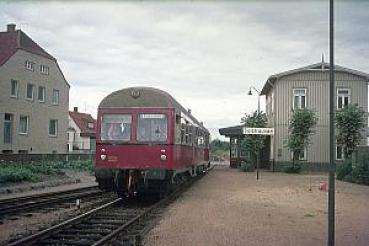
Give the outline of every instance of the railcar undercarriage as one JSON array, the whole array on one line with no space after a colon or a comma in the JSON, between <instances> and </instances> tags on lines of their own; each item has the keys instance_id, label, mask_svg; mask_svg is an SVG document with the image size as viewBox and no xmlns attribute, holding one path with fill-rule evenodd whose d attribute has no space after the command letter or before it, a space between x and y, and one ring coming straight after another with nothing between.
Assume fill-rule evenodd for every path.
<instances>
[{"instance_id":1,"label":"railcar undercarriage","mask_svg":"<svg viewBox=\"0 0 369 246\"><path fill-rule=\"evenodd\" d=\"M145 193L155 193L161 196L165 195L178 186L192 177L204 172L206 169L206 165L201 165L197 166L193 166L189 169L181 172L177 172L172 170L158 169L141 170L137 169L122 169L118 170L106 169L100 169L95 172L96 180L101 190L117 193L119 197L130 197Z\"/></svg>"}]
</instances>

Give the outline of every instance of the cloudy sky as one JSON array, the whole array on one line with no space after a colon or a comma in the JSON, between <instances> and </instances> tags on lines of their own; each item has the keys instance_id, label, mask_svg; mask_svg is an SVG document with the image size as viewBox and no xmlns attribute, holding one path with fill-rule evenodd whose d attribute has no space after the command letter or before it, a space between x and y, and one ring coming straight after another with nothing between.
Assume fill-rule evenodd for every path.
<instances>
[{"instance_id":1,"label":"cloudy sky","mask_svg":"<svg viewBox=\"0 0 369 246\"><path fill-rule=\"evenodd\" d=\"M244 113L249 113L257 109L257 95L247 96L250 85L261 89L268 76L287 70L319 62L323 52L328 62L328 1L223 1L175 1L171 2L159 1L154 2L140 1L135 2L101 1L62 1L0 2L0 23L4 32L7 23L14 23L56 58L71 86L70 95L70 109L77 105L81 111L86 111L95 116L100 100L112 91L131 86L150 86L159 88L168 92L173 96L186 108L191 108L194 115L210 129L214 138L219 137L218 128L239 124ZM335 60L338 64L369 73L369 13L369 1L337 1L335 6L336 22L336 47Z\"/></svg>"}]
</instances>

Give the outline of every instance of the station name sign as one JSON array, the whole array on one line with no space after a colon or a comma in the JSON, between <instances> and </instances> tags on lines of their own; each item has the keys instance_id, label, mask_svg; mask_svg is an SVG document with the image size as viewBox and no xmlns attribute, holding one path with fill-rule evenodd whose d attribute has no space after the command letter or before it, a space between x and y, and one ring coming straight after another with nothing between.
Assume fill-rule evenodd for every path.
<instances>
[{"instance_id":1,"label":"station name sign","mask_svg":"<svg viewBox=\"0 0 369 246\"><path fill-rule=\"evenodd\" d=\"M243 130L243 134L248 135L274 135L274 128L250 128L244 127Z\"/></svg>"}]
</instances>

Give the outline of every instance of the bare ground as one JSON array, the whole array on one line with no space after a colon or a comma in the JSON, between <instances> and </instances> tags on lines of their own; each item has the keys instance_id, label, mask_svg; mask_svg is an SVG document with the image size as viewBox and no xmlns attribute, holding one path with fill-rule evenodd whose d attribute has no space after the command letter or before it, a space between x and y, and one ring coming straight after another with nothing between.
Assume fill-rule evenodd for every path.
<instances>
[{"instance_id":1,"label":"bare ground","mask_svg":"<svg viewBox=\"0 0 369 246\"><path fill-rule=\"evenodd\" d=\"M320 181L327 181L327 175L311 175L312 192L309 191L309 175L295 175L279 173L262 172L258 182L255 178L255 173L243 173L225 166L218 166L197 183L179 199L170 206L160 222L149 234L145 240L146 245L154 246L159 245L271 245L279 246L298 245L304 246L319 245L326 245L327 235L327 203L328 193L318 189ZM336 186L336 246L369 246L369 187L337 181Z\"/></svg>"}]
</instances>

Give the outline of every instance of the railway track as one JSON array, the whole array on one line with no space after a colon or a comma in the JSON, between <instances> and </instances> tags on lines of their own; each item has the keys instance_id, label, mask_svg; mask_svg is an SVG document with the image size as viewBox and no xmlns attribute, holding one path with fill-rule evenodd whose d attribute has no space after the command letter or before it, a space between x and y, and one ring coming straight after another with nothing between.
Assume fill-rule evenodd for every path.
<instances>
[{"instance_id":1,"label":"railway track","mask_svg":"<svg viewBox=\"0 0 369 246\"><path fill-rule=\"evenodd\" d=\"M45 193L34 195L15 198L5 199L0 200L0 219L10 215L16 215L21 214L37 209L57 204L61 204L67 202L73 201L77 199L88 197L95 196L102 194L102 193L97 186L91 186L89 187L81 188L60 192L55 192Z\"/></svg>"},{"instance_id":2,"label":"railway track","mask_svg":"<svg viewBox=\"0 0 369 246\"><path fill-rule=\"evenodd\" d=\"M102 245L140 245L143 235L150 230L154 223L165 206L175 199L203 175L200 175L181 186L165 198L151 205L141 205L126 203L120 198L85 213L44 230L14 242L8 244L9 246L30 245L73 245L84 246L91 245L95 246Z\"/></svg>"}]
</instances>

